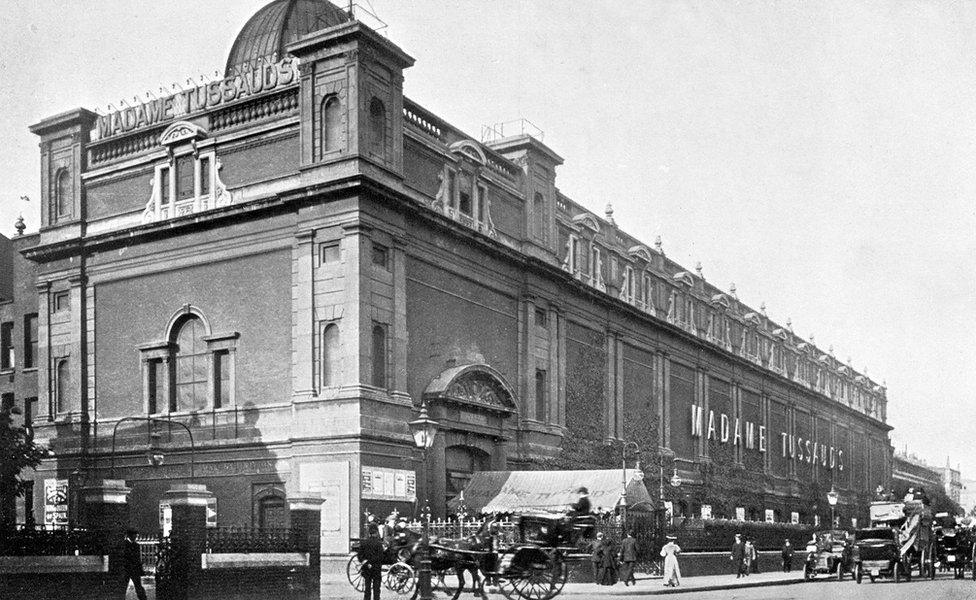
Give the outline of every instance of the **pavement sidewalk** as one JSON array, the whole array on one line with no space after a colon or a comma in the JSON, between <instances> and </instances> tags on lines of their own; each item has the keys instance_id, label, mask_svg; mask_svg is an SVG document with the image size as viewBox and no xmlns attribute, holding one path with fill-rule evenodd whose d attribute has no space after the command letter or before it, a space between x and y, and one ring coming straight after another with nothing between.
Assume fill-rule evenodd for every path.
<instances>
[{"instance_id":1,"label":"pavement sidewalk","mask_svg":"<svg viewBox=\"0 0 976 600\"><path fill-rule=\"evenodd\" d=\"M774 572L755 574L737 579L734 575L715 575L684 578L678 587L664 587L662 578L638 577L637 585L625 587L622 583L611 586L601 586L591 583L567 583L559 596L572 597L623 596L674 594L744 588L786 585L803 582L803 572L789 573ZM334 600L359 600L362 596L352 590L344 576L323 573L322 588L322 597ZM391 595L384 589L384 597L395 597ZM488 597L501 597L490 593ZM476 597L468 594L461 597Z\"/></svg>"}]
</instances>

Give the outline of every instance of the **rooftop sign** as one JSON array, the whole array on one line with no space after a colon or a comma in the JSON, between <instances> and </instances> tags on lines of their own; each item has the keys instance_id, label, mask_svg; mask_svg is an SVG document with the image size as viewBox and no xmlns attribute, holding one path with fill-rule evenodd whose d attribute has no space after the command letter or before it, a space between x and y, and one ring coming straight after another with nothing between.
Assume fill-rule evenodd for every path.
<instances>
[{"instance_id":1,"label":"rooftop sign","mask_svg":"<svg viewBox=\"0 0 976 600\"><path fill-rule=\"evenodd\" d=\"M183 90L175 94L102 116L97 120L93 138L105 139L145 127L166 123L185 116L207 110L251 96L283 88L297 82L297 62L294 58L288 57L277 62L264 64L218 81L210 82L188 90Z\"/></svg>"}]
</instances>

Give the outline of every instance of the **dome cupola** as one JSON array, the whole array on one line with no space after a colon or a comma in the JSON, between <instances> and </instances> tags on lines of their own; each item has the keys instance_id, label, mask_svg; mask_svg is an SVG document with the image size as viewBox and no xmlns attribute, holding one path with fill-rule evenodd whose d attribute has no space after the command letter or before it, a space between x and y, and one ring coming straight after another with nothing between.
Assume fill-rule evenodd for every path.
<instances>
[{"instance_id":1,"label":"dome cupola","mask_svg":"<svg viewBox=\"0 0 976 600\"><path fill-rule=\"evenodd\" d=\"M237 68L245 64L254 64L262 59L278 60L286 55L285 46L312 32L332 27L350 20L349 14L327 0L275 0L262 8L249 19L234 42L225 67L225 78L233 75Z\"/></svg>"}]
</instances>

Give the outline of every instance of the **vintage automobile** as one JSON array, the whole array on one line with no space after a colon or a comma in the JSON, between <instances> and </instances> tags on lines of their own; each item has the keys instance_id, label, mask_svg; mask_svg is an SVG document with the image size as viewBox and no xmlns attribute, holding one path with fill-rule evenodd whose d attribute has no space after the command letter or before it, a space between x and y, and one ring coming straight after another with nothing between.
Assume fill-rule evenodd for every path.
<instances>
[{"instance_id":1,"label":"vintage automobile","mask_svg":"<svg viewBox=\"0 0 976 600\"><path fill-rule=\"evenodd\" d=\"M850 534L842 530L829 530L815 533L807 546L807 555L804 568L804 575L806 580L812 580L819 574L827 574L835 577L841 581L846 573L853 573L854 564L853 559L853 546Z\"/></svg>"},{"instance_id":2,"label":"vintage automobile","mask_svg":"<svg viewBox=\"0 0 976 600\"><path fill-rule=\"evenodd\" d=\"M972 568L973 546L968 529L957 525L954 517L946 513L940 513L936 515L934 532L935 536L935 547L934 556L937 568L953 572L955 578L964 578L966 568Z\"/></svg>"},{"instance_id":3,"label":"vintage automobile","mask_svg":"<svg viewBox=\"0 0 976 600\"><path fill-rule=\"evenodd\" d=\"M908 563L901 552L901 544L899 540L898 530L891 527L884 526L859 529L854 534L853 560L854 564L854 580L860 584L865 573L873 583L879 577L891 577L897 583L903 578L907 581L911 577Z\"/></svg>"}]
</instances>

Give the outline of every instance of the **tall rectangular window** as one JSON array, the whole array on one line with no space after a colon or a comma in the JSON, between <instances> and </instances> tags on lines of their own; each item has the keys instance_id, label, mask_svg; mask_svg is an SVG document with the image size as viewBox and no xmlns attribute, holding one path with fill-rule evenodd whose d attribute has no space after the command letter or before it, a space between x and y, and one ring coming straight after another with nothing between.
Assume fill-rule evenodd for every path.
<instances>
[{"instance_id":1,"label":"tall rectangular window","mask_svg":"<svg viewBox=\"0 0 976 600\"><path fill-rule=\"evenodd\" d=\"M485 220L486 209L488 201L488 191L486 186L482 184L478 184L477 188L478 192L477 205L477 212L476 219L480 222L484 222Z\"/></svg>"},{"instance_id":2,"label":"tall rectangular window","mask_svg":"<svg viewBox=\"0 0 976 600\"><path fill-rule=\"evenodd\" d=\"M545 309L539 308L535 308L535 325L540 328L544 329L547 328L547 313Z\"/></svg>"},{"instance_id":3,"label":"tall rectangular window","mask_svg":"<svg viewBox=\"0 0 976 600\"><path fill-rule=\"evenodd\" d=\"M24 403L24 425L29 426L33 423L37 408L37 403L38 399L34 396L29 398L25 398Z\"/></svg>"},{"instance_id":4,"label":"tall rectangular window","mask_svg":"<svg viewBox=\"0 0 976 600\"><path fill-rule=\"evenodd\" d=\"M199 161L200 175L200 196L209 195L210 191L211 167L211 162L209 157L201 157Z\"/></svg>"},{"instance_id":5,"label":"tall rectangular window","mask_svg":"<svg viewBox=\"0 0 976 600\"><path fill-rule=\"evenodd\" d=\"M602 278L602 258L600 249L594 244L591 250L591 270L594 281L600 281Z\"/></svg>"},{"instance_id":6,"label":"tall rectangular window","mask_svg":"<svg viewBox=\"0 0 976 600\"><path fill-rule=\"evenodd\" d=\"M459 196L459 211L466 215L472 215L472 200L470 191L465 189L461 189Z\"/></svg>"},{"instance_id":7,"label":"tall rectangular window","mask_svg":"<svg viewBox=\"0 0 976 600\"><path fill-rule=\"evenodd\" d=\"M38 336L38 315L36 313L24 316L24 351L23 368L37 368Z\"/></svg>"},{"instance_id":8,"label":"tall rectangular window","mask_svg":"<svg viewBox=\"0 0 976 600\"><path fill-rule=\"evenodd\" d=\"M372 384L377 387L382 388L387 388L387 344L386 327L381 324L374 324L372 335L372 346L371 350L372 364Z\"/></svg>"},{"instance_id":9,"label":"tall rectangular window","mask_svg":"<svg viewBox=\"0 0 976 600\"><path fill-rule=\"evenodd\" d=\"M164 384L166 375L163 367L165 363L160 359L149 360L147 365L148 371L148 410L149 414L156 414L161 412L161 408L165 402Z\"/></svg>"},{"instance_id":10,"label":"tall rectangular window","mask_svg":"<svg viewBox=\"0 0 976 600\"><path fill-rule=\"evenodd\" d=\"M536 369L535 378L535 400L536 404L535 411L535 416L538 421L545 421L548 404L548 382L547 371L542 369Z\"/></svg>"},{"instance_id":11,"label":"tall rectangular window","mask_svg":"<svg viewBox=\"0 0 976 600\"><path fill-rule=\"evenodd\" d=\"M213 355L214 385L214 408L227 407L230 403L230 372L229 351L216 351Z\"/></svg>"},{"instance_id":12,"label":"tall rectangular window","mask_svg":"<svg viewBox=\"0 0 976 600\"><path fill-rule=\"evenodd\" d=\"M171 190L170 185L170 170L168 167L164 167L159 170L160 184L160 204L166 204L170 203Z\"/></svg>"},{"instance_id":13,"label":"tall rectangular window","mask_svg":"<svg viewBox=\"0 0 976 600\"><path fill-rule=\"evenodd\" d=\"M56 360L55 377L54 412L59 413L67 412L68 408L68 400L70 388L70 375L69 362L68 358L62 358Z\"/></svg>"},{"instance_id":14,"label":"tall rectangular window","mask_svg":"<svg viewBox=\"0 0 976 600\"><path fill-rule=\"evenodd\" d=\"M13 322L0 323L0 369L12 369L14 365L13 327Z\"/></svg>"},{"instance_id":15,"label":"tall rectangular window","mask_svg":"<svg viewBox=\"0 0 976 600\"><path fill-rule=\"evenodd\" d=\"M194 186L195 172L194 157L190 154L176 158L176 197L177 201L195 197L195 192Z\"/></svg>"}]
</instances>

